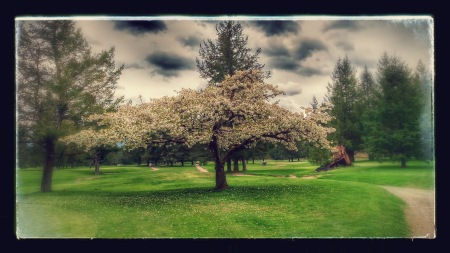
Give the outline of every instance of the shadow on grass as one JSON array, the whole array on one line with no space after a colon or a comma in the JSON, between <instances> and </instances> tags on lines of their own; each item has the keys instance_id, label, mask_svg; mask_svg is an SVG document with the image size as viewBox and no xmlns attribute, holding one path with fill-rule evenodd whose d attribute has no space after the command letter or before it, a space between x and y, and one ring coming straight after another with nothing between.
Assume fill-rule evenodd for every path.
<instances>
[{"instance_id":1,"label":"shadow on grass","mask_svg":"<svg viewBox=\"0 0 450 253\"><path fill-rule=\"evenodd\" d=\"M104 191L99 188L89 189L73 189L57 190L46 193L36 192L18 195L18 197L42 197L46 196L65 197L75 197L88 198L97 197L110 199L115 197L120 198L141 199L143 198L155 200L155 201L163 199L166 201L182 199L191 199L191 200L207 198L220 198L224 197L228 199L241 199L255 200L267 198L275 198L285 194L296 194L303 195L307 194L310 198L311 196L324 194L332 189L321 182L312 183L306 182L305 183L281 185L271 184L272 185L242 186L243 185L230 186L227 190L217 191L212 187L208 186L190 187L175 189L163 189L148 191L149 190L135 191L118 191L110 190ZM340 187L335 187L335 190ZM334 184L339 185L339 183Z\"/></svg>"}]
</instances>

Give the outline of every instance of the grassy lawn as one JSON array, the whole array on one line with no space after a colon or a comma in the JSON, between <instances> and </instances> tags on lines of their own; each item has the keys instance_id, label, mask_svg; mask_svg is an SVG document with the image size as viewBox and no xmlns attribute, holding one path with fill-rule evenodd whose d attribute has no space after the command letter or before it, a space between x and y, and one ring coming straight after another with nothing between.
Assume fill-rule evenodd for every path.
<instances>
[{"instance_id":1,"label":"grassy lawn","mask_svg":"<svg viewBox=\"0 0 450 253\"><path fill-rule=\"evenodd\" d=\"M39 193L41 170L35 169L17 170L17 220L19 237L108 238L270 238L377 237L407 237L409 232L403 213L404 203L377 185L388 185L427 188L433 185L434 171L432 166L417 162L403 170L390 163L358 162L353 167L317 173L315 167L306 162L269 161L265 167L259 161L254 164L248 164L248 173L256 176L227 176L230 189L220 192L213 191L215 173L200 173L193 166L175 167L162 167L156 172L147 167L127 166L101 167L102 175L94 175L91 168L59 169L54 171L53 192ZM301 176L319 176L317 179L305 179ZM213 163L204 167L213 172ZM294 174L298 178L288 178Z\"/></svg>"},{"instance_id":2,"label":"grassy lawn","mask_svg":"<svg viewBox=\"0 0 450 253\"><path fill-rule=\"evenodd\" d=\"M306 161L295 162L279 161L268 161L267 165L263 166L260 161L255 161L255 164L251 163L247 164L247 172L244 174L253 175L260 175L278 177L287 177L291 176L302 177L316 177L323 179L360 182L378 185L385 185L426 189L434 189L434 164L420 161L411 161L407 163L407 168L401 168L399 162L384 161L382 162L363 160L355 162L352 167L337 167L336 169L324 172L316 172L315 170L318 166L312 165ZM210 171L214 171L214 164L209 164L205 166Z\"/></svg>"}]
</instances>

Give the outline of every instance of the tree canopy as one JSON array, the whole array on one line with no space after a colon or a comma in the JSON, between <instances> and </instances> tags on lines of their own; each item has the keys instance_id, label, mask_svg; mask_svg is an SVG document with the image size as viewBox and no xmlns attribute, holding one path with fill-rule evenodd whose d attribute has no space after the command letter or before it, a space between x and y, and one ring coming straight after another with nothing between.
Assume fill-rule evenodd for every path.
<instances>
[{"instance_id":1,"label":"tree canopy","mask_svg":"<svg viewBox=\"0 0 450 253\"><path fill-rule=\"evenodd\" d=\"M296 141L304 140L324 148L331 148L326 136L335 130L322 125L332 118L320 107L313 114L311 109L307 109L305 113L292 112L282 108L277 103L268 102L283 92L276 87L261 80L262 72L254 70L249 71L238 71L232 76L228 76L220 83L200 91L189 89L182 89L177 96L159 98L143 104L122 106L118 111L90 117L91 121L98 120L98 124L106 126L105 130L97 133L107 136L112 142L122 142L127 148L146 147L150 144L154 145L174 143L183 143L189 146L197 144L207 144L214 157L216 173L216 189L221 190L228 187L223 167L228 158L243 148L253 146L259 141L266 141L280 143L292 150L296 150ZM79 136L89 135L89 131L83 131L67 139L77 143Z\"/></svg>"}]
</instances>

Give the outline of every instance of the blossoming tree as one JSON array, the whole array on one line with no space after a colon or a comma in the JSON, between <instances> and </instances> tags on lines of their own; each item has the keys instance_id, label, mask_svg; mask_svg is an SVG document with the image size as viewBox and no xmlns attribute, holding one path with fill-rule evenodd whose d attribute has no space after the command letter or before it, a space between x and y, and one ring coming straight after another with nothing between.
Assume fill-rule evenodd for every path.
<instances>
[{"instance_id":1,"label":"blossoming tree","mask_svg":"<svg viewBox=\"0 0 450 253\"><path fill-rule=\"evenodd\" d=\"M108 138L107 134L104 129L97 130L91 129L86 129L88 130L83 130L75 134L66 137L61 140L67 143L74 143L83 148L84 150L92 155L92 158L95 169L95 174L100 174L100 161L101 151L106 148L112 148L118 145L114 140L115 139Z\"/></svg>"},{"instance_id":2,"label":"blossoming tree","mask_svg":"<svg viewBox=\"0 0 450 253\"><path fill-rule=\"evenodd\" d=\"M254 70L249 71L238 71L234 76L229 76L216 86L210 86L201 91L186 89L179 91L177 96L159 98L139 105L125 105L116 112L93 116L89 120L98 120L100 125L107 126L100 132L91 132L85 131L86 136L100 135L109 138L108 143L122 142L128 148L147 147L151 145L178 143L183 143L189 146L199 143L207 144L214 157L217 190L222 190L228 187L224 166L225 161L234 153L244 148L254 145L259 141L278 142L284 144L287 148L296 150L295 141L302 140L311 142L320 147L331 148L326 136L335 129L323 126L332 118L320 108L313 113L311 109L306 109L304 113L296 113L282 108L275 102L270 102L277 96L284 93L275 86L264 82L261 77L262 72ZM82 143L81 139L69 137L74 143Z\"/></svg>"}]
</instances>

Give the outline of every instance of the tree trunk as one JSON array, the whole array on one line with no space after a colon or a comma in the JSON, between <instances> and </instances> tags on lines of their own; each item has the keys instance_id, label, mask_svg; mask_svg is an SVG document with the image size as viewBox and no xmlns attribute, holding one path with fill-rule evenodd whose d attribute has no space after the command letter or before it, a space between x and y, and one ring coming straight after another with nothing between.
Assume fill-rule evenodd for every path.
<instances>
[{"instance_id":1,"label":"tree trunk","mask_svg":"<svg viewBox=\"0 0 450 253\"><path fill-rule=\"evenodd\" d=\"M238 158L233 158L233 172L239 172L239 163Z\"/></svg>"},{"instance_id":2,"label":"tree trunk","mask_svg":"<svg viewBox=\"0 0 450 253\"><path fill-rule=\"evenodd\" d=\"M253 157L252 159L252 164L256 163L255 162L255 159Z\"/></svg>"},{"instance_id":3,"label":"tree trunk","mask_svg":"<svg viewBox=\"0 0 450 253\"><path fill-rule=\"evenodd\" d=\"M181 161L181 166L184 166L184 161Z\"/></svg>"},{"instance_id":4,"label":"tree trunk","mask_svg":"<svg viewBox=\"0 0 450 253\"><path fill-rule=\"evenodd\" d=\"M41 192L48 192L52 191L52 175L54 166L55 146L54 139L50 137L44 139L45 147L46 154L44 167L43 170L43 174L41 182Z\"/></svg>"},{"instance_id":5,"label":"tree trunk","mask_svg":"<svg viewBox=\"0 0 450 253\"><path fill-rule=\"evenodd\" d=\"M218 162L217 160L215 164L216 178L216 184L215 189L218 190L224 190L228 188L228 185L226 179L226 174L224 170L223 164L220 162L220 158Z\"/></svg>"},{"instance_id":6,"label":"tree trunk","mask_svg":"<svg viewBox=\"0 0 450 253\"><path fill-rule=\"evenodd\" d=\"M351 163L355 162L355 157L354 156L355 154L353 150L346 150L351 162Z\"/></svg>"},{"instance_id":7,"label":"tree trunk","mask_svg":"<svg viewBox=\"0 0 450 253\"><path fill-rule=\"evenodd\" d=\"M194 161L192 159L191 163L192 167L194 165Z\"/></svg>"},{"instance_id":8,"label":"tree trunk","mask_svg":"<svg viewBox=\"0 0 450 253\"><path fill-rule=\"evenodd\" d=\"M245 172L246 170L246 162L244 158L242 158L242 171Z\"/></svg>"},{"instance_id":9,"label":"tree trunk","mask_svg":"<svg viewBox=\"0 0 450 253\"><path fill-rule=\"evenodd\" d=\"M231 167L231 159L230 158L226 160L228 161L226 162L227 166L227 172L232 172Z\"/></svg>"},{"instance_id":10,"label":"tree trunk","mask_svg":"<svg viewBox=\"0 0 450 253\"><path fill-rule=\"evenodd\" d=\"M219 190L218 191L227 189L228 187L227 181L226 178L226 174L224 170L223 162L220 157L220 151L218 147L217 141L217 137L213 135L213 140L210 144L210 149L212 152L214 156L215 165L216 179L216 183L215 190Z\"/></svg>"},{"instance_id":11,"label":"tree trunk","mask_svg":"<svg viewBox=\"0 0 450 253\"><path fill-rule=\"evenodd\" d=\"M404 168L406 167L406 158L402 157L401 160L401 167Z\"/></svg>"},{"instance_id":12,"label":"tree trunk","mask_svg":"<svg viewBox=\"0 0 450 253\"><path fill-rule=\"evenodd\" d=\"M100 166L100 155L99 151L95 151L94 158L93 156L94 160L95 161L93 161L95 169L95 173L93 174L97 175L100 174L100 170L99 172Z\"/></svg>"}]
</instances>

